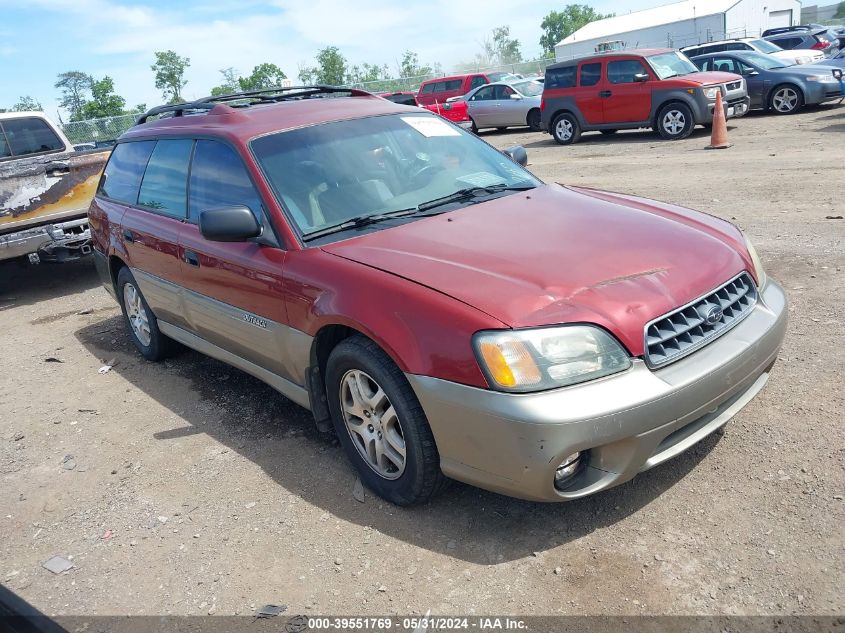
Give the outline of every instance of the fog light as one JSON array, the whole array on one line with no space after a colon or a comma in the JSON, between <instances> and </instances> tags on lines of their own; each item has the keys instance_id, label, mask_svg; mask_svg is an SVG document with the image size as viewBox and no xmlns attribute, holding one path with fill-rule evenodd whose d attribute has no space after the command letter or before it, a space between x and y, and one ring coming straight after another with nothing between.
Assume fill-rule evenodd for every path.
<instances>
[{"instance_id":1,"label":"fog light","mask_svg":"<svg viewBox=\"0 0 845 633\"><path fill-rule=\"evenodd\" d=\"M555 486L559 487L576 473L580 465L581 455L580 451L570 455L569 455L556 470L555 475Z\"/></svg>"}]
</instances>

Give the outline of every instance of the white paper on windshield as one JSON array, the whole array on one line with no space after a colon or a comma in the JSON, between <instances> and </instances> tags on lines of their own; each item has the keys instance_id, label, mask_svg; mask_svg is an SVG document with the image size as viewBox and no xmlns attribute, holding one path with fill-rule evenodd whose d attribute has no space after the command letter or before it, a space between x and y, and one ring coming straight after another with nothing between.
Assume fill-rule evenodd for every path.
<instances>
[{"instance_id":1,"label":"white paper on windshield","mask_svg":"<svg viewBox=\"0 0 845 633\"><path fill-rule=\"evenodd\" d=\"M442 120L435 117L418 117L400 117L404 122L426 137L437 137L460 136L460 132L455 129Z\"/></svg>"},{"instance_id":2,"label":"white paper on windshield","mask_svg":"<svg viewBox=\"0 0 845 633\"><path fill-rule=\"evenodd\" d=\"M456 183L477 187L488 187L496 185L502 185L507 184L503 178L487 172L475 172L477 173L467 174L456 179Z\"/></svg>"}]
</instances>

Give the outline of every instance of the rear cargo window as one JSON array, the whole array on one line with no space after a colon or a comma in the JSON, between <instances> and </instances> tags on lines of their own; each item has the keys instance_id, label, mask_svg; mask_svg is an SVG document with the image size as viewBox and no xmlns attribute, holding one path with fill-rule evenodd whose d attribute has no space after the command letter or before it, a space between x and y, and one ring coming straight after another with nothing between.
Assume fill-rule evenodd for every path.
<instances>
[{"instance_id":1,"label":"rear cargo window","mask_svg":"<svg viewBox=\"0 0 845 633\"><path fill-rule=\"evenodd\" d=\"M601 75L601 63L593 63L589 64L585 64L581 66L580 79L580 86L593 86L599 83Z\"/></svg>"},{"instance_id":2,"label":"rear cargo window","mask_svg":"<svg viewBox=\"0 0 845 633\"><path fill-rule=\"evenodd\" d=\"M185 219L187 208L187 173L193 144L193 140L159 140L151 155L142 181L138 198L138 204L166 215Z\"/></svg>"},{"instance_id":3,"label":"rear cargo window","mask_svg":"<svg viewBox=\"0 0 845 633\"><path fill-rule=\"evenodd\" d=\"M576 66L562 67L564 68L547 69L546 71L544 84L546 88L570 88L575 86L576 82Z\"/></svg>"},{"instance_id":4,"label":"rear cargo window","mask_svg":"<svg viewBox=\"0 0 845 633\"><path fill-rule=\"evenodd\" d=\"M23 117L25 118L3 120L0 126L5 133L10 152L13 156L18 156L48 152L63 151L65 146L48 124L42 119L34 117Z\"/></svg>"},{"instance_id":5,"label":"rear cargo window","mask_svg":"<svg viewBox=\"0 0 845 633\"><path fill-rule=\"evenodd\" d=\"M260 198L251 181L242 160L233 149L220 142L208 140L197 140L191 169L190 184L190 220L197 223L200 213L205 210L234 206L247 206L259 219L261 206Z\"/></svg>"},{"instance_id":6,"label":"rear cargo window","mask_svg":"<svg viewBox=\"0 0 845 633\"><path fill-rule=\"evenodd\" d=\"M118 144L114 149L106 167L101 181L99 193L109 199L134 205L137 201L140 185L147 163L155 145L155 141L125 142Z\"/></svg>"}]
</instances>

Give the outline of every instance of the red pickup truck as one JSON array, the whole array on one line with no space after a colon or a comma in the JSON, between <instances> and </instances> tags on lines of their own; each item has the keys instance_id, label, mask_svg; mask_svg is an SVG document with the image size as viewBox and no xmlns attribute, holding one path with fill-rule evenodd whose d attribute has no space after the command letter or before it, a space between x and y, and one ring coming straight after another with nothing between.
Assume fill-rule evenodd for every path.
<instances>
[{"instance_id":1,"label":"red pickup truck","mask_svg":"<svg viewBox=\"0 0 845 633\"><path fill-rule=\"evenodd\" d=\"M668 460L722 427L764 387L784 336L788 312L784 290L766 274L752 246L737 227L717 217L633 196L543 183L525 169L525 149L499 150L428 112L400 106L361 91L317 86L230 95L154 109L118 140L89 212L97 268L105 286L121 305L129 337L145 359L160 360L183 344L242 369L313 412L318 428L334 431L365 485L392 502L403 505L427 501L451 478L529 500L566 501L604 490Z\"/></svg>"}]
</instances>

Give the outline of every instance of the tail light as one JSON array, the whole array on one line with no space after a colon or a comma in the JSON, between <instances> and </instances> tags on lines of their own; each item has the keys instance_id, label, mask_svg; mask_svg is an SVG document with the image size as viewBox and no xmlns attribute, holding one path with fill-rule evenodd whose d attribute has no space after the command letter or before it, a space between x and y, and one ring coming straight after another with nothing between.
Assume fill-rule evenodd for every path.
<instances>
[{"instance_id":1,"label":"tail light","mask_svg":"<svg viewBox=\"0 0 845 633\"><path fill-rule=\"evenodd\" d=\"M543 111L544 111L545 107L545 99L543 98L541 98L540 106L540 110Z\"/></svg>"},{"instance_id":2,"label":"tail light","mask_svg":"<svg viewBox=\"0 0 845 633\"><path fill-rule=\"evenodd\" d=\"M822 50L826 49L830 46L830 42L829 42L825 40L819 40L813 45L812 45L811 49L816 50Z\"/></svg>"}]
</instances>

